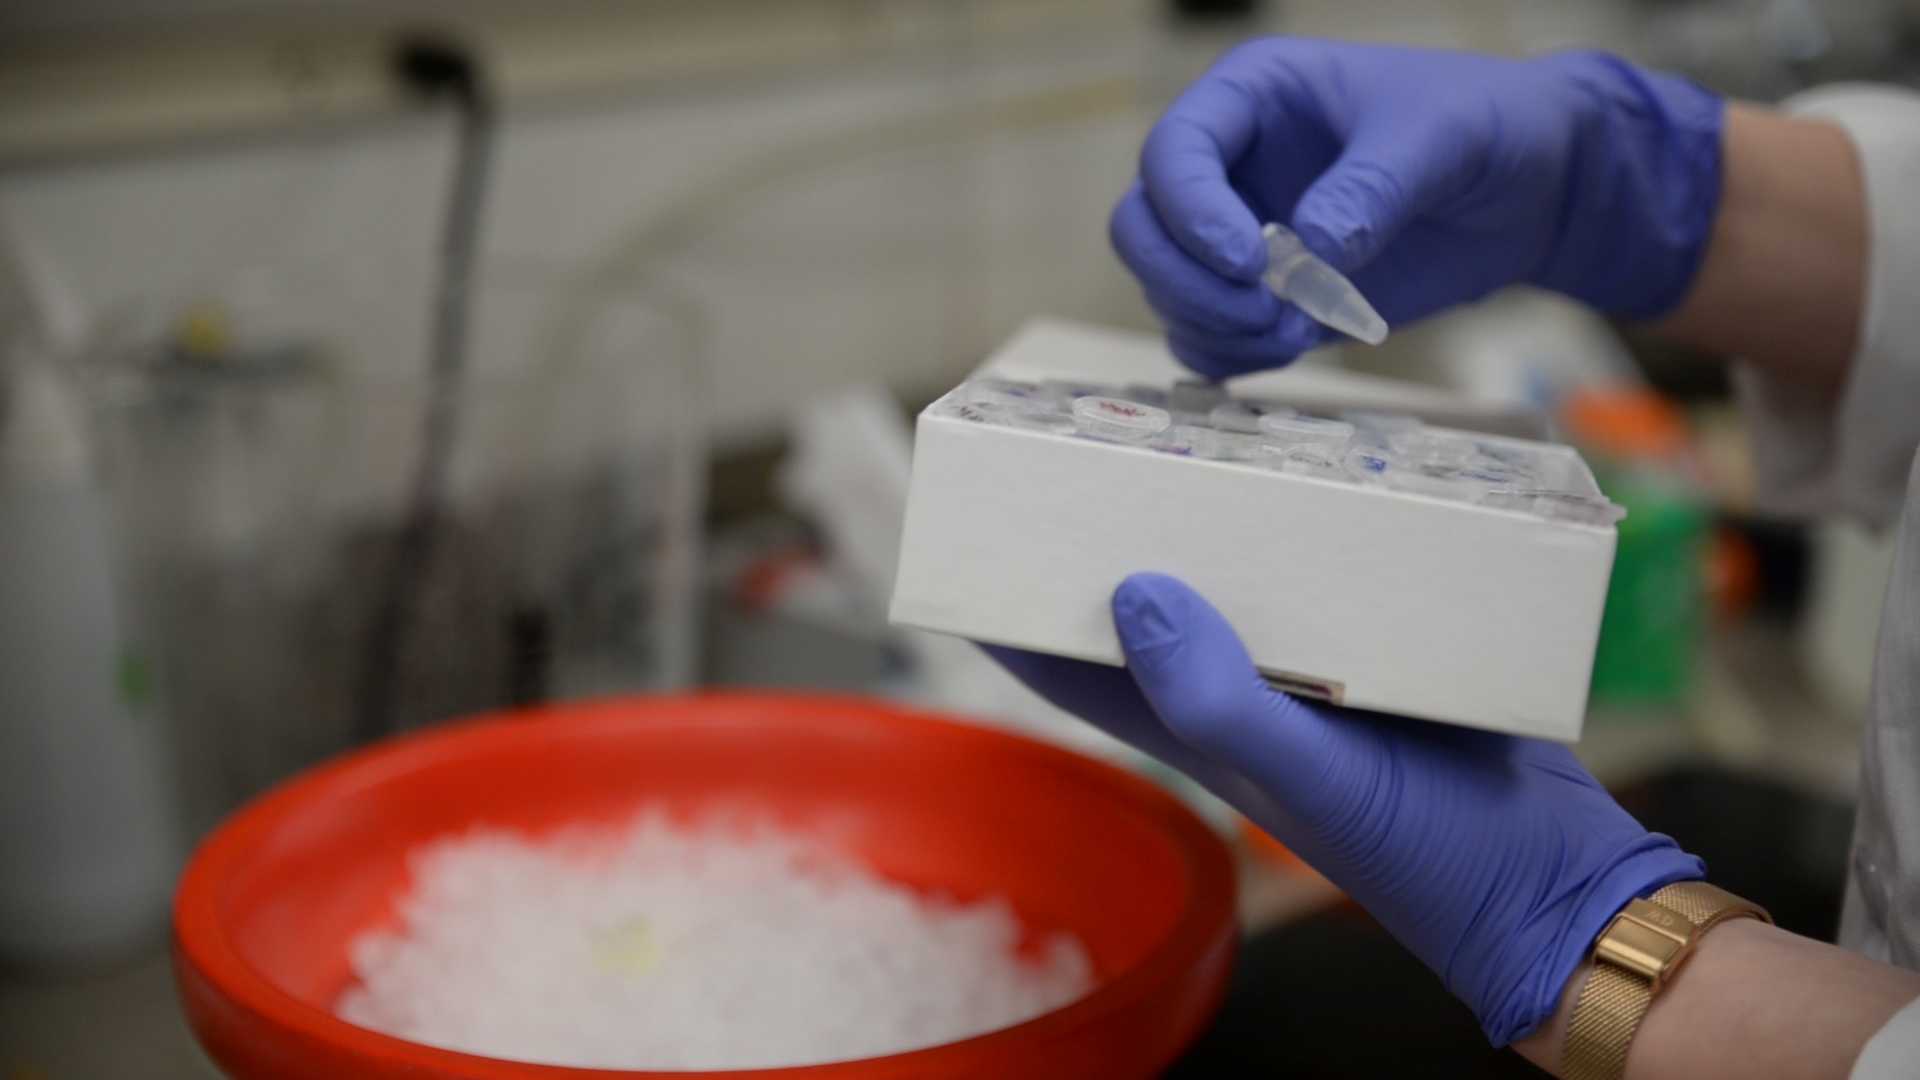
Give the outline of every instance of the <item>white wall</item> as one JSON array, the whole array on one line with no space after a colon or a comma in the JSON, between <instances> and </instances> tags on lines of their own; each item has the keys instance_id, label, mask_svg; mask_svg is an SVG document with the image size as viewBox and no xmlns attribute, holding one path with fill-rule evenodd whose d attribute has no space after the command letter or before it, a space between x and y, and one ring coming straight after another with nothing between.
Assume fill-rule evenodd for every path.
<instances>
[{"instance_id":1,"label":"white wall","mask_svg":"<svg viewBox=\"0 0 1920 1080\"><path fill-rule=\"evenodd\" d=\"M1020 319L1037 311L1146 326L1152 321L1106 247L1106 211L1130 177L1139 140L1158 108L1224 41L1167 34L1152 3L1052 2L1078 20L1029 34L980 31L961 20L951 47L873 52L854 60L560 104L538 102L508 111L489 208L486 249L491 258L539 258L607 270L653 268L699 297L709 319L709 381L722 440L747 440L774 429L792 399L848 380L881 377L910 397L942 390ZM26 166L0 173L0 222L65 303L70 328L101 303L129 294L172 295L234 266L375 250L429 251L437 231L449 152L448 124L425 114L390 114L371 120ZM1277 7L1287 29L1312 34L1515 48L1573 37L1604 41L1617 30L1619 5L1563 0L1510 4L1493 0L1301 0ZM1007 105L1065 90L1040 121ZM972 104L989 108L969 121L952 115Z\"/></svg>"},{"instance_id":2,"label":"white wall","mask_svg":"<svg viewBox=\"0 0 1920 1080\"><path fill-rule=\"evenodd\" d=\"M860 377L881 377L912 394L938 389L1026 311L1052 310L1098 318L1139 318L1131 288L1105 252L1104 214L1127 177L1148 108L1096 103L1096 114L1037 129L921 137L901 119L939 112L973 91L947 74L899 71L804 78L659 102L637 100L510 113L500 140L485 243L489 257L664 270L702 299L711 324L711 381L721 434L747 438L777 422L791 396ZM71 299L75 314L131 293L174 294L234 266L368 251L428 252L437 234L450 145L448 125L425 117L19 169L0 177L0 218L37 272ZM1028 88L1136 77L1135 55L1125 48L1008 75ZM673 236L663 250L630 252L651 227L690 219L706 223ZM793 151L828 137L849 148L839 160L799 161ZM862 152L848 133L891 123L889 143ZM729 198L702 205L719 181L729 181Z\"/></svg>"}]
</instances>

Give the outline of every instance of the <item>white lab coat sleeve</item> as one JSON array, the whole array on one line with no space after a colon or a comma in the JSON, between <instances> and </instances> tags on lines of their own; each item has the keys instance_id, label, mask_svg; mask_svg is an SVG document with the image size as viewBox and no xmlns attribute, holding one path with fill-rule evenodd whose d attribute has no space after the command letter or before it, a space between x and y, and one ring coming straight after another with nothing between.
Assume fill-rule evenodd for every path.
<instances>
[{"instance_id":1,"label":"white lab coat sleeve","mask_svg":"<svg viewBox=\"0 0 1920 1080\"><path fill-rule=\"evenodd\" d=\"M1791 98L1784 107L1793 114L1821 119L1845 129L1858 148L1866 192L1869 244L1867 289L1856 355L1840 402L1814 401L1742 364L1735 367L1735 386L1752 427L1761 509L1795 516L1847 512L1882 530L1897 521L1911 464L1920 436L1920 294L1920 93L1872 84L1838 84Z\"/></svg>"},{"instance_id":2,"label":"white lab coat sleeve","mask_svg":"<svg viewBox=\"0 0 1920 1080\"><path fill-rule=\"evenodd\" d=\"M1920 1080L1920 999L1916 999L1894 1015L1865 1045L1850 1074L1850 1080Z\"/></svg>"}]
</instances>

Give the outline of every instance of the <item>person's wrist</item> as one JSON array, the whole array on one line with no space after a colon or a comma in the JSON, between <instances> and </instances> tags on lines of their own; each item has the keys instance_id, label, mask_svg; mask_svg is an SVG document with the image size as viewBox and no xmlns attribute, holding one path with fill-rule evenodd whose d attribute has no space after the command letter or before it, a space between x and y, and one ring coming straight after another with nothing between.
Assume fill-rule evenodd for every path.
<instances>
[{"instance_id":1,"label":"person's wrist","mask_svg":"<svg viewBox=\"0 0 1920 1080\"><path fill-rule=\"evenodd\" d=\"M1779 941L1781 932L1769 923L1756 919L1723 920L1701 937L1689 960L1668 979L1665 991L1654 996L1627 1053L1627 1076L1642 1075L1634 1067L1636 1049L1646 1037L1660 1039L1662 1027L1671 1028L1675 1023L1666 1013L1676 1000L1688 997L1724 1000L1725 972L1708 975L1698 993L1689 974L1703 968L1711 970L1730 954L1752 950L1756 944ZM1582 960L1564 982L1556 1011L1532 1033L1514 1042L1512 1049L1542 1069L1560 1075L1566 1055L1566 1044L1572 1021L1595 964L1591 957ZM1677 1022L1684 1029L1684 1020Z\"/></svg>"},{"instance_id":2,"label":"person's wrist","mask_svg":"<svg viewBox=\"0 0 1920 1080\"><path fill-rule=\"evenodd\" d=\"M1580 50L1549 54L1530 61L1577 91L1584 103L1577 125L1576 172L1570 177L1555 236L1532 284L1564 293L1608 313L1643 321L1655 320L1679 308L1700 271L1723 191L1725 108L1724 99L1681 76L1644 69L1604 52Z\"/></svg>"},{"instance_id":3,"label":"person's wrist","mask_svg":"<svg viewBox=\"0 0 1920 1080\"><path fill-rule=\"evenodd\" d=\"M1592 969L1592 961L1583 959L1563 982L1555 1011L1532 1032L1512 1043L1512 1049L1537 1066L1558 1076L1563 1061L1565 1040L1573 1012Z\"/></svg>"},{"instance_id":4,"label":"person's wrist","mask_svg":"<svg viewBox=\"0 0 1920 1080\"><path fill-rule=\"evenodd\" d=\"M1621 850L1579 884L1564 887L1556 899L1540 907L1531 921L1513 933L1505 949L1534 958L1520 969L1507 988L1481 1016L1483 1031L1495 1046L1509 1045L1528 1037L1554 1016L1569 978L1585 962L1593 943L1630 900L1647 898L1667 884L1705 879L1705 865L1662 834L1648 833Z\"/></svg>"}]
</instances>

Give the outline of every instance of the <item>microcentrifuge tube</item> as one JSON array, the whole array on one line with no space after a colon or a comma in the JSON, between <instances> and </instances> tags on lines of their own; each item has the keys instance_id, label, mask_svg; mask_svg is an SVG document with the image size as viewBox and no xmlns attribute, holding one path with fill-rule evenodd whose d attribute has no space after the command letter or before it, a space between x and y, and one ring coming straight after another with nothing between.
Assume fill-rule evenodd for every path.
<instances>
[{"instance_id":1,"label":"microcentrifuge tube","mask_svg":"<svg viewBox=\"0 0 1920 1080\"><path fill-rule=\"evenodd\" d=\"M1515 511L1553 520L1603 527L1612 526L1628 515L1625 509L1602 497L1547 490L1510 489L1490 492L1482 499L1485 505L1499 509Z\"/></svg>"},{"instance_id":2,"label":"microcentrifuge tube","mask_svg":"<svg viewBox=\"0 0 1920 1080\"><path fill-rule=\"evenodd\" d=\"M1038 388L1008 380L994 379L977 379L962 385L961 392L966 401L976 404L1043 411L1050 411L1058 408L1059 404L1041 393Z\"/></svg>"},{"instance_id":3,"label":"microcentrifuge tube","mask_svg":"<svg viewBox=\"0 0 1920 1080\"><path fill-rule=\"evenodd\" d=\"M1174 425L1163 437L1169 449L1207 460L1249 462L1258 459L1262 453L1264 444L1258 436L1197 425Z\"/></svg>"},{"instance_id":4,"label":"microcentrifuge tube","mask_svg":"<svg viewBox=\"0 0 1920 1080\"><path fill-rule=\"evenodd\" d=\"M1399 456L1411 463L1442 465L1464 465L1481 454L1478 445L1469 438L1426 429L1414 429L1409 431L1390 434L1387 439L1389 447Z\"/></svg>"},{"instance_id":5,"label":"microcentrifuge tube","mask_svg":"<svg viewBox=\"0 0 1920 1080\"><path fill-rule=\"evenodd\" d=\"M1286 227L1270 222L1262 227L1269 257L1262 279L1277 296L1293 303L1316 321L1369 344L1379 344L1388 335L1388 325L1349 280L1308 250L1298 235Z\"/></svg>"},{"instance_id":6,"label":"microcentrifuge tube","mask_svg":"<svg viewBox=\"0 0 1920 1080\"><path fill-rule=\"evenodd\" d=\"M1093 396L1075 398L1072 407L1073 422L1080 434L1103 440L1136 443L1144 443L1171 426L1171 416L1166 410L1120 398Z\"/></svg>"},{"instance_id":7,"label":"microcentrifuge tube","mask_svg":"<svg viewBox=\"0 0 1920 1080\"><path fill-rule=\"evenodd\" d=\"M1349 408L1339 412L1339 418L1353 424L1359 431L1375 433L1383 437L1421 430L1425 426L1419 418L1408 414L1375 409Z\"/></svg>"},{"instance_id":8,"label":"microcentrifuge tube","mask_svg":"<svg viewBox=\"0 0 1920 1080\"><path fill-rule=\"evenodd\" d=\"M1452 467L1432 465L1411 465L1401 462L1388 462L1381 475L1388 488L1396 491L1464 502L1477 502L1483 497L1487 489L1484 485L1458 475Z\"/></svg>"},{"instance_id":9,"label":"microcentrifuge tube","mask_svg":"<svg viewBox=\"0 0 1920 1080\"><path fill-rule=\"evenodd\" d=\"M1344 462L1344 454L1336 444L1314 443L1278 447L1270 445L1264 447L1260 465L1291 475L1343 481L1351 479Z\"/></svg>"},{"instance_id":10,"label":"microcentrifuge tube","mask_svg":"<svg viewBox=\"0 0 1920 1080\"><path fill-rule=\"evenodd\" d=\"M1357 446L1349 450L1344 460L1348 472L1356 479L1364 483L1384 484L1386 470L1398 464L1391 452L1368 446Z\"/></svg>"},{"instance_id":11,"label":"microcentrifuge tube","mask_svg":"<svg viewBox=\"0 0 1920 1080\"><path fill-rule=\"evenodd\" d=\"M1490 457L1482 456L1457 468L1459 475L1489 487L1538 487L1538 480L1531 472L1509 465Z\"/></svg>"},{"instance_id":12,"label":"microcentrifuge tube","mask_svg":"<svg viewBox=\"0 0 1920 1080\"><path fill-rule=\"evenodd\" d=\"M1354 425L1343 421L1329 420L1303 415L1266 414L1260 417L1258 423L1260 434L1269 441L1278 445L1315 444L1337 445L1346 443L1354 434Z\"/></svg>"},{"instance_id":13,"label":"microcentrifuge tube","mask_svg":"<svg viewBox=\"0 0 1920 1080\"><path fill-rule=\"evenodd\" d=\"M1058 434L1072 434L1075 430L1072 420L1061 406L1029 385L1004 380L984 379L964 384L939 404L939 412L976 423Z\"/></svg>"}]
</instances>

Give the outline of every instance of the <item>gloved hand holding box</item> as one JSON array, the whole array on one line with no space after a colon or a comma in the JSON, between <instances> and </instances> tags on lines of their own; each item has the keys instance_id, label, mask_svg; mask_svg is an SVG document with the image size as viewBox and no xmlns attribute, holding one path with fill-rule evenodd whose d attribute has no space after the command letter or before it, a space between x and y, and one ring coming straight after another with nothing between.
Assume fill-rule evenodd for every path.
<instances>
[{"instance_id":1,"label":"gloved hand holding box","mask_svg":"<svg viewBox=\"0 0 1920 1080\"><path fill-rule=\"evenodd\" d=\"M1243 639L1256 666L1276 687L1356 707L1559 741L1579 738L1620 511L1603 497L1572 448L1422 424L1412 416L1316 401L1310 410L1197 385L1128 385L1122 363L1109 385L1085 379L1074 380L974 380L942 398L919 417L903 549L890 615L895 623L1115 666L1123 661L1109 606L1117 585L1136 572L1172 574L1215 602ZM1045 371L1048 354L1067 346L1098 352L1098 337L1067 343L1056 326L1017 336L989 368Z\"/></svg>"}]
</instances>

